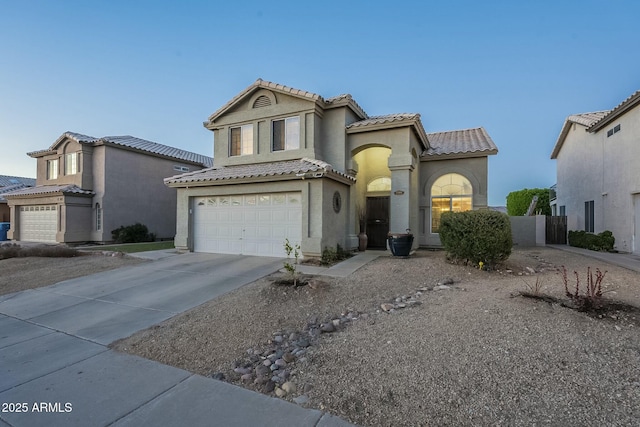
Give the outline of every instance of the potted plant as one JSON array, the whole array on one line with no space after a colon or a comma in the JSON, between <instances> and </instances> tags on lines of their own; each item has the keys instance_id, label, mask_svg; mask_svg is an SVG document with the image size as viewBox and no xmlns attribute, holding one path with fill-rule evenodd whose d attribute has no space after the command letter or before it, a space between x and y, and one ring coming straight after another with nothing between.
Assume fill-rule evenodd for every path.
<instances>
[{"instance_id":1,"label":"potted plant","mask_svg":"<svg viewBox=\"0 0 640 427\"><path fill-rule=\"evenodd\" d=\"M366 226L367 216L366 209L358 205L356 209L359 223L359 233L358 237L359 243L359 248L358 246L359 251L365 251L367 247L368 239L366 232Z\"/></svg>"},{"instance_id":2,"label":"potted plant","mask_svg":"<svg viewBox=\"0 0 640 427\"><path fill-rule=\"evenodd\" d=\"M390 250L393 256L409 256L412 246L414 237L409 228L408 230L407 228L406 233L388 233L388 242Z\"/></svg>"}]
</instances>

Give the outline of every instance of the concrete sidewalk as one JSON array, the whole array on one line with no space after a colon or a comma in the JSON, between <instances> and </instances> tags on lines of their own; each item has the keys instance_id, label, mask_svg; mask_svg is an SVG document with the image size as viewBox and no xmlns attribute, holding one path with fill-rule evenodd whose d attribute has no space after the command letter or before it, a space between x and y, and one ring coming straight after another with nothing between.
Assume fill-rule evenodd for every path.
<instances>
[{"instance_id":1,"label":"concrete sidewalk","mask_svg":"<svg viewBox=\"0 0 640 427\"><path fill-rule=\"evenodd\" d=\"M545 245L548 247L578 254L595 259L597 259L608 263L626 268L640 273L640 256L629 253L615 253L595 251L575 247L567 245L557 245Z\"/></svg>"},{"instance_id":2,"label":"concrete sidewalk","mask_svg":"<svg viewBox=\"0 0 640 427\"><path fill-rule=\"evenodd\" d=\"M304 274L319 275L334 277L347 277L360 268L373 260L381 256L387 256L391 254L387 251L381 250L366 250L368 251L358 253L354 256L330 267L324 267L301 264L296 267L298 271Z\"/></svg>"},{"instance_id":3,"label":"concrete sidewalk","mask_svg":"<svg viewBox=\"0 0 640 427\"><path fill-rule=\"evenodd\" d=\"M339 418L228 384L138 357L114 352L107 347L109 343L155 324L277 270L282 266L282 259L191 253L164 257L152 262L61 282L55 285L0 297L0 402L5 410L0 413L0 426L101 426L110 425L279 426L350 426Z\"/></svg>"}]
</instances>

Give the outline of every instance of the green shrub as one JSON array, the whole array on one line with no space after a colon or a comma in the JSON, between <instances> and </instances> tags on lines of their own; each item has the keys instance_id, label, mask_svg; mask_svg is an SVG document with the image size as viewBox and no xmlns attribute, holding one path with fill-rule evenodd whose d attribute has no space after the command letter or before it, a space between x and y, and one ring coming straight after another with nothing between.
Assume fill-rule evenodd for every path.
<instances>
[{"instance_id":1,"label":"green shrub","mask_svg":"<svg viewBox=\"0 0 640 427\"><path fill-rule=\"evenodd\" d=\"M322 256L320 261L322 265L331 265L341 261L352 256L350 252L344 250L338 243L335 250L331 248L327 247L323 250Z\"/></svg>"},{"instance_id":2,"label":"green shrub","mask_svg":"<svg viewBox=\"0 0 640 427\"><path fill-rule=\"evenodd\" d=\"M507 214L511 216L522 216L526 214L532 200L536 194L539 198L534 212L543 215L551 215L551 209L549 199L549 189L534 188L536 189L525 189L508 193L506 200Z\"/></svg>"},{"instance_id":3,"label":"green shrub","mask_svg":"<svg viewBox=\"0 0 640 427\"><path fill-rule=\"evenodd\" d=\"M449 255L455 259L469 261L475 264L482 262L488 267L492 267L497 263L505 260L511 255L512 242L511 225L508 216L500 212L483 210L461 212L443 212L439 233L441 242Z\"/></svg>"},{"instance_id":4,"label":"green shrub","mask_svg":"<svg viewBox=\"0 0 640 427\"><path fill-rule=\"evenodd\" d=\"M129 226L122 226L117 229L111 231L113 240L117 243L131 243L150 242L155 240L155 236L153 233L149 233L148 229L144 224L137 223Z\"/></svg>"},{"instance_id":5,"label":"green shrub","mask_svg":"<svg viewBox=\"0 0 640 427\"><path fill-rule=\"evenodd\" d=\"M284 267L287 272L289 272L293 281L293 286L295 287L297 286L298 276L299 276L296 265L298 264L298 260L300 255L300 245L296 244L295 246L292 246L287 237L284 244L284 248L287 255L287 259L284 263ZM293 265L289 261L292 251L293 252L295 261Z\"/></svg>"},{"instance_id":6,"label":"green shrub","mask_svg":"<svg viewBox=\"0 0 640 427\"><path fill-rule=\"evenodd\" d=\"M578 247L596 251L612 251L615 243L615 239L611 231L606 230L598 234L594 234L579 230L575 231L571 229L568 233L568 242L570 246Z\"/></svg>"}]
</instances>

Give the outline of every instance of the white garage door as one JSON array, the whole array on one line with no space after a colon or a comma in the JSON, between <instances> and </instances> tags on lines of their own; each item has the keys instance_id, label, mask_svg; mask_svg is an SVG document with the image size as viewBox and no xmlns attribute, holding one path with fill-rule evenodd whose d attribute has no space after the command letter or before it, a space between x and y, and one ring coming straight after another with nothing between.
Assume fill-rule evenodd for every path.
<instances>
[{"instance_id":1,"label":"white garage door","mask_svg":"<svg viewBox=\"0 0 640 427\"><path fill-rule=\"evenodd\" d=\"M244 195L199 197L195 199L194 214L194 251L201 252L285 257L284 242L288 238L292 246L301 242L302 228L302 217L301 196L299 192L287 193L256 194Z\"/></svg>"},{"instance_id":2,"label":"white garage door","mask_svg":"<svg viewBox=\"0 0 640 427\"><path fill-rule=\"evenodd\" d=\"M24 241L47 242L56 242L56 237L58 217L57 205L43 205L41 206L20 206L20 240Z\"/></svg>"}]
</instances>

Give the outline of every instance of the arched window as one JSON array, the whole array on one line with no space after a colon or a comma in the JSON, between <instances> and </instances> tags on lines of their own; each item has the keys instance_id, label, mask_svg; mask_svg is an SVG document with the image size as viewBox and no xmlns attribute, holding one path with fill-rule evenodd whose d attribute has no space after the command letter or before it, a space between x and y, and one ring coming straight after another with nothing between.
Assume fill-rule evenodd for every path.
<instances>
[{"instance_id":1,"label":"arched window","mask_svg":"<svg viewBox=\"0 0 640 427\"><path fill-rule=\"evenodd\" d=\"M431 233L438 233L440 223L441 213L449 211L458 212L472 210L472 199L473 189L470 181L460 174L450 173L442 176L437 179L432 186L431 191Z\"/></svg>"},{"instance_id":2,"label":"arched window","mask_svg":"<svg viewBox=\"0 0 640 427\"><path fill-rule=\"evenodd\" d=\"M387 177L380 177L374 179L367 184L367 192L391 192L391 178Z\"/></svg>"}]
</instances>

